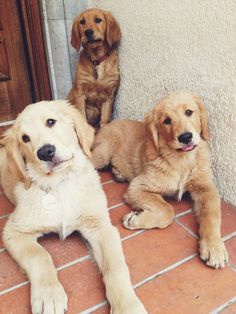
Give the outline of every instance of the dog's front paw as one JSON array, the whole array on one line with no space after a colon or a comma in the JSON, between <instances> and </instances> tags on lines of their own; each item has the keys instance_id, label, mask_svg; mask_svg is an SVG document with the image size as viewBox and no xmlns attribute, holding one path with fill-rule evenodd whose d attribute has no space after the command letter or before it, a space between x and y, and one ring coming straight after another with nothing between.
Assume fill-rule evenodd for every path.
<instances>
[{"instance_id":1,"label":"dog's front paw","mask_svg":"<svg viewBox=\"0 0 236 314\"><path fill-rule=\"evenodd\" d=\"M120 307L120 306L116 308L113 309L112 308L110 313L113 314L146 314L148 313L144 307L143 305L138 298L134 298L136 299L132 303L128 303L127 305Z\"/></svg>"},{"instance_id":2,"label":"dog's front paw","mask_svg":"<svg viewBox=\"0 0 236 314\"><path fill-rule=\"evenodd\" d=\"M227 264L228 260L228 254L224 244L222 240L221 239L217 240L213 240L209 241L209 240L202 239L201 241L200 239L200 256L203 261L205 261L208 266L215 268L222 268Z\"/></svg>"},{"instance_id":3,"label":"dog's front paw","mask_svg":"<svg viewBox=\"0 0 236 314\"><path fill-rule=\"evenodd\" d=\"M31 292L31 299L32 313L35 314L64 314L67 309L67 296L61 284L58 281L58 283L51 285L46 285L48 286L43 285L35 286L32 285Z\"/></svg>"}]
</instances>

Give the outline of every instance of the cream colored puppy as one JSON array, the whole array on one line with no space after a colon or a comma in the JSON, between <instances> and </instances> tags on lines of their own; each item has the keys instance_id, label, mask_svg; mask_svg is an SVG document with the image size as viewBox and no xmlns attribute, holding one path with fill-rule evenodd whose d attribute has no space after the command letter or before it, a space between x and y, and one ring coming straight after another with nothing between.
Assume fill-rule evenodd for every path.
<instances>
[{"instance_id":1,"label":"cream colored puppy","mask_svg":"<svg viewBox=\"0 0 236 314\"><path fill-rule=\"evenodd\" d=\"M46 233L57 232L63 239L76 230L80 231L90 243L93 249L95 258L102 272L106 290L106 294L111 306L112 313L122 314L127 313L133 314L146 312L133 290L122 250L120 239L116 228L111 224L107 209L107 201L101 186L98 174L89 160L90 154L90 147L93 141L93 130L85 121L79 112L65 101L44 101L26 107L16 120L14 126L7 131L2 142L3 146L0 151L1 177L2 186L5 193L12 203L16 205L15 211L10 215L3 232L4 245L12 256L25 271L31 283L31 304L33 313L56 314L62 314L67 308L67 296L59 280L51 257L45 249L37 243L37 238Z\"/></svg>"}]
</instances>

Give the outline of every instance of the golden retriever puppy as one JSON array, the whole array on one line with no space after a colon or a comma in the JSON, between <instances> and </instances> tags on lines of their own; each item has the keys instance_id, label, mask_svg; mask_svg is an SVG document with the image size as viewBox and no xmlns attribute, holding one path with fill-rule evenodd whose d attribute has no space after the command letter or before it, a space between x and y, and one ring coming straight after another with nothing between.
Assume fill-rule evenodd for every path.
<instances>
[{"instance_id":1,"label":"golden retriever puppy","mask_svg":"<svg viewBox=\"0 0 236 314\"><path fill-rule=\"evenodd\" d=\"M74 19L71 35L71 45L79 52L81 44L84 48L80 53L75 79L71 90L68 96L68 100L78 109L92 126L102 126L110 122L115 93L119 86L120 79L118 59L118 55L116 49L121 37L121 32L118 24L111 13L98 9L89 9L82 13Z\"/></svg>"},{"instance_id":2,"label":"golden retriever puppy","mask_svg":"<svg viewBox=\"0 0 236 314\"><path fill-rule=\"evenodd\" d=\"M62 314L67 308L67 296L58 278L52 259L46 250L37 242L37 238L46 233L55 232L59 234L61 238L65 238L76 230L80 231L92 246L95 258L103 274L103 278L106 288L106 294L111 306L112 313L118 314L123 313L146 313L145 309L136 296L131 284L128 270L123 253L119 235L115 227L111 224L107 209L107 201L100 183L99 177L89 159L91 146L93 141L93 130L78 111L66 101L44 101L27 106L17 119L13 127L6 132L2 142L3 146L0 150L1 181L5 194L16 207L6 223L3 233L3 239L5 246L9 252L28 276L31 284L31 304L33 314Z\"/></svg>"},{"instance_id":3,"label":"golden retriever puppy","mask_svg":"<svg viewBox=\"0 0 236 314\"><path fill-rule=\"evenodd\" d=\"M125 216L123 220L124 226L129 229L136 229L165 228L171 223L174 217L174 211L171 205L164 200L163 195L175 195L180 200L184 192L189 191L194 201L194 207L200 226L199 232L200 236L200 256L208 265L216 268L223 267L228 260L228 255L221 237L220 230L221 223L220 198L213 179L207 142L209 138L208 119L206 110L199 97L185 92L175 92L160 100L156 107L148 113L144 123L130 120L119 120L112 122L99 131L93 147L93 161L96 168L102 168L111 162L114 174L120 180L126 180L130 182L126 197L127 202L131 205L133 211Z\"/></svg>"}]
</instances>

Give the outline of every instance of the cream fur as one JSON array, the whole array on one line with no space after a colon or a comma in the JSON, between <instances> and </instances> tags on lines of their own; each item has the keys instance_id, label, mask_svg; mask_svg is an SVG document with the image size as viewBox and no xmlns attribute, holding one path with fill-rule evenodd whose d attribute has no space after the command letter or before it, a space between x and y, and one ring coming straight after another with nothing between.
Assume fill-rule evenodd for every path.
<instances>
[{"instance_id":1,"label":"cream fur","mask_svg":"<svg viewBox=\"0 0 236 314\"><path fill-rule=\"evenodd\" d=\"M16 206L14 212L10 215L3 232L3 240L6 248L19 265L24 269L31 283L31 304L33 314L39 313L50 314L62 314L67 308L67 296L57 277L56 271L50 256L37 242L37 238L46 233L55 232L59 234L61 238L65 238L75 230L79 230L90 243L93 249L95 258L103 274L107 297L111 305L112 314L127 313L131 314L146 313L145 309L136 296L131 284L128 270L125 261L118 232L112 225L108 214L106 197L100 184L99 177L88 157L93 138L93 131L78 111L71 106L65 101L43 102L27 106L16 120L15 124L5 135L0 153L1 167L1 180L4 191L9 198ZM55 160L60 164L54 164L54 161L41 161L37 156L38 149L46 144L56 145ZM46 119L56 119L56 124L49 128L46 124ZM25 143L21 140L24 134L30 136L30 141Z\"/></svg>"}]
</instances>

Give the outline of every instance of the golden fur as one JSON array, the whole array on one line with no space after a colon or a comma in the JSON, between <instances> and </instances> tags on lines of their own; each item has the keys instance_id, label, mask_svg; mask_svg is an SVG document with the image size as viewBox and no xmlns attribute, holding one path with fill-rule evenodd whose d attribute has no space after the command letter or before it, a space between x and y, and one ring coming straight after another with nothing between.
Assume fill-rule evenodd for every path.
<instances>
[{"instance_id":1,"label":"golden fur","mask_svg":"<svg viewBox=\"0 0 236 314\"><path fill-rule=\"evenodd\" d=\"M126 180L130 182L126 197L127 202L131 205L133 211L124 217L123 222L124 226L129 229L147 228L165 228L171 223L174 217L174 211L171 205L164 200L163 195L176 195L179 201L185 191L189 191L194 201L194 207L200 226L199 232L200 236L200 256L208 265L216 268L223 267L228 260L228 255L220 234L221 217L220 208L220 198L213 179L207 142L209 138L208 119L206 109L198 96L183 92L175 92L160 100L158 104L148 113L144 122L125 120L119 120L112 122L99 131L96 137L92 152L95 168L102 168L111 163L114 174L119 181ZM187 144L180 142L177 138L189 131L192 135L192 140Z\"/></svg>"},{"instance_id":2,"label":"golden fur","mask_svg":"<svg viewBox=\"0 0 236 314\"><path fill-rule=\"evenodd\" d=\"M71 35L71 45L79 52L81 44L84 47L80 54L73 86L68 96L68 100L79 110L91 125L96 126L102 126L110 122L115 93L119 86L120 76L119 72L118 55L116 49L121 37L120 29L118 24L111 13L100 9L89 9L74 19ZM98 76L96 80L94 72L92 61L99 59L108 54L110 55L96 67ZM85 34L86 30L92 30L94 33L92 37L88 37ZM100 19L100 23L96 23L96 18ZM88 41L92 38L97 41ZM83 24L80 23L84 20Z\"/></svg>"},{"instance_id":3,"label":"golden fur","mask_svg":"<svg viewBox=\"0 0 236 314\"><path fill-rule=\"evenodd\" d=\"M15 124L6 133L1 143L3 147L0 150L0 163L1 183L5 193L12 203L17 206L10 216L3 230L3 239L5 247L28 276L31 283L31 304L33 314L39 313L50 314L63 314L67 307L67 296L59 280L51 257L45 249L37 243L37 238L46 233L55 232L59 234L61 238L65 238L77 229L92 245L95 258L101 270L106 288L106 294L111 306L112 313L121 314L147 313L133 291L123 253L119 235L115 227L111 224L107 209L107 202L98 175L89 159L90 151L94 136L94 131L78 111L65 101L44 101L26 107L16 120ZM51 150L45 150L49 144L55 146L55 155L51 155Z\"/></svg>"}]
</instances>

